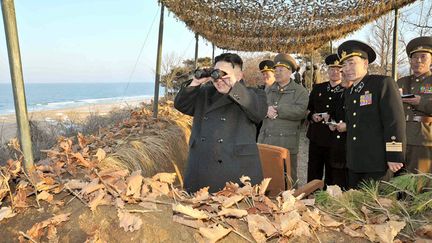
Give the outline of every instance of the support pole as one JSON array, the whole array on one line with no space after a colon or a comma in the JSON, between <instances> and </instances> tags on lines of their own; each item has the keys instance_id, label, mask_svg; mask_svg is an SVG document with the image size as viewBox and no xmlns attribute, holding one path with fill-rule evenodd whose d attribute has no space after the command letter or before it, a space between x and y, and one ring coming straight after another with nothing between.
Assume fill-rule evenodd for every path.
<instances>
[{"instance_id":1,"label":"support pole","mask_svg":"<svg viewBox=\"0 0 432 243\"><path fill-rule=\"evenodd\" d=\"M160 75L161 66L162 46L163 38L164 18L164 6L161 2L161 9L160 18L159 29L158 44L157 51L156 68L155 85L154 96L153 113L153 117L157 119L158 111L159 89L160 80L161 74Z\"/></svg>"},{"instance_id":2,"label":"support pole","mask_svg":"<svg viewBox=\"0 0 432 243\"><path fill-rule=\"evenodd\" d=\"M214 65L215 55L215 46L213 42L212 44L212 62Z\"/></svg>"},{"instance_id":3,"label":"support pole","mask_svg":"<svg viewBox=\"0 0 432 243\"><path fill-rule=\"evenodd\" d=\"M333 44L331 39L329 42L329 50L330 52L328 53L332 54L333 52Z\"/></svg>"},{"instance_id":4,"label":"support pole","mask_svg":"<svg viewBox=\"0 0 432 243\"><path fill-rule=\"evenodd\" d=\"M398 8L395 8L394 11L394 23L393 38L393 42L392 65L392 78L395 80L397 80L397 62L398 44Z\"/></svg>"},{"instance_id":5,"label":"support pole","mask_svg":"<svg viewBox=\"0 0 432 243\"><path fill-rule=\"evenodd\" d=\"M195 70L198 66L198 48L199 36L196 32L195 35L195 41L196 39L195 48L195 55L194 64Z\"/></svg>"},{"instance_id":6,"label":"support pole","mask_svg":"<svg viewBox=\"0 0 432 243\"><path fill-rule=\"evenodd\" d=\"M15 110L18 129L18 133L20 144L24 157L24 166L27 173L30 174L34 171L34 161L33 156L29 121L28 117L23 77L17 27L14 3L14 0L2 0L2 11L5 31L8 53L14 100Z\"/></svg>"},{"instance_id":7,"label":"support pole","mask_svg":"<svg viewBox=\"0 0 432 243\"><path fill-rule=\"evenodd\" d=\"M308 87L309 92L311 92L314 82L313 78L315 69L314 68L314 49L311 53L310 58L311 56L310 60L311 58L311 67L310 67L312 71L311 70L310 77L311 82L310 85L309 83L310 87Z\"/></svg>"}]
</instances>

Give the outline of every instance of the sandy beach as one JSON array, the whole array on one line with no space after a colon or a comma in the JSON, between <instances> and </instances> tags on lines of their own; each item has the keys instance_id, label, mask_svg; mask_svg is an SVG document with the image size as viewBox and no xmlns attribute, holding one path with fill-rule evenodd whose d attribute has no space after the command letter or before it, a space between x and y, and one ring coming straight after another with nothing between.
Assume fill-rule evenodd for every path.
<instances>
[{"instance_id":1,"label":"sandy beach","mask_svg":"<svg viewBox=\"0 0 432 243\"><path fill-rule=\"evenodd\" d=\"M150 100L143 100L130 100L114 103L107 103L91 104L77 107L73 107L60 109L29 112L29 119L35 121L56 122L79 121L83 121L88 115L93 114L101 115L102 116L107 114L113 110L127 108L131 108L139 106L139 105L144 102L149 104ZM6 115L0 115L0 142L3 143L16 136L17 128L16 122L16 118L15 114L8 114Z\"/></svg>"}]
</instances>

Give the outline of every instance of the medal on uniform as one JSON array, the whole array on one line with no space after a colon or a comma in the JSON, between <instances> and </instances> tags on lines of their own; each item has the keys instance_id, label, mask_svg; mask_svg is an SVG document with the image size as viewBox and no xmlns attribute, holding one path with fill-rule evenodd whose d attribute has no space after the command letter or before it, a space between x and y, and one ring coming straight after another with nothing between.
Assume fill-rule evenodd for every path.
<instances>
[{"instance_id":1,"label":"medal on uniform","mask_svg":"<svg viewBox=\"0 0 432 243\"><path fill-rule=\"evenodd\" d=\"M364 106L372 104L372 93L369 93L369 91L365 91L365 94L360 96L360 106Z\"/></svg>"},{"instance_id":2,"label":"medal on uniform","mask_svg":"<svg viewBox=\"0 0 432 243\"><path fill-rule=\"evenodd\" d=\"M432 85L428 84L424 84L426 85L420 87L420 93L423 94L432 94Z\"/></svg>"}]
</instances>

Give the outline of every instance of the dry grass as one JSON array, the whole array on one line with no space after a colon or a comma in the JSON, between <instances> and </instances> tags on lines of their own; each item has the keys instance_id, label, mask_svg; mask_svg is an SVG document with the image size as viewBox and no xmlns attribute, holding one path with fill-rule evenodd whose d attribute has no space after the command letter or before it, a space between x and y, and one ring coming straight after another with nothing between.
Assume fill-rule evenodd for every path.
<instances>
[{"instance_id":1,"label":"dry grass","mask_svg":"<svg viewBox=\"0 0 432 243\"><path fill-rule=\"evenodd\" d=\"M145 129L137 129L138 133L144 133L137 135L131 134L121 145L114 149L115 152L108 155L98 166L102 168L124 168L130 171L141 170L144 176L151 176L158 172L176 172L181 175L185 167L188 154L188 141L191 131L191 119L181 114L169 107L160 107L159 119L140 124L146 126ZM141 119L146 119L144 115Z\"/></svg>"},{"instance_id":2,"label":"dry grass","mask_svg":"<svg viewBox=\"0 0 432 243\"><path fill-rule=\"evenodd\" d=\"M109 148L106 158L100 162L99 167L104 168L123 168L132 171L141 170L144 176L151 176L159 172L177 172L181 177L187 161L188 151L188 141L191 131L191 118L180 113L172 108L172 102L167 101L168 105L161 105L159 109L159 115L157 119L152 118L152 104L133 110L127 109L115 110L104 116L91 114L83 121L76 119L56 124L31 121L31 132L35 161L46 158L46 154L39 151L50 149L57 146L59 136L74 138L75 145L78 132L87 135L94 135L98 140L89 146L95 148ZM6 142L0 148L0 159L3 163L13 156L13 151L8 148Z\"/></svg>"},{"instance_id":3,"label":"dry grass","mask_svg":"<svg viewBox=\"0 0 432 243\"><path fill-rule=\"evenodd\" d=\"M39 151L49 149L55 145L59 136L70 137L76 137L79 131L84 134L97 134L101 128L105 128L119 123L130 116L130 109L117 109L104 116L95 113L91 113L83 120L79 118L79 116L72 114L68 114L68 117L73 118L67 122L53 123L42 121L30 121L31 136L33 149L34 159L37 161L45 158L46 154ZM0 164L4 164L9 158L13 158L16 156L14 151L7 146L8 141L1 141L0 148ZM0 130L0 138L3 138L3 130Z\"/></svg>"}]
</instances>

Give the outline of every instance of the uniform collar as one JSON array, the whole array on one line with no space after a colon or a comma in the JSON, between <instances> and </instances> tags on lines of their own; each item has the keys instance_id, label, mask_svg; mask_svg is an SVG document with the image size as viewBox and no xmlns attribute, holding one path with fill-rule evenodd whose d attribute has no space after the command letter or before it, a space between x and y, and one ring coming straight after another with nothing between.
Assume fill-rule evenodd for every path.
<instances>
[{"instance_id":1,"label":"uniform collar","mask_svg":"<svg viewBox=\"0 0 432 243\"><path fill-rule=\"evenodd\" d=\"M429 72L424 73L419 76L415 77L414 75L411 76L411 80L418 81L416 80L421 80L421 81L425 79L426 78L427 78L432 75L432 72L431 71L427 71Z\"/></svg>"},{"instance_id":2,"label":"uniform collar","mask_svg":"<svg viewBox=\"0 0 432 243\"><path fill-rule=\"evenodd\" d=\"M344 88L341 85L341 83L337 84L336 86L332 87L330 81L329 81L327 85L327 91L331 92L336 93L343 91Z\"/></svg>"},{"instance_id":3,"label":"uniform collar","mask_svg":"<svg viewBox=\"0 0 432 243\"><path fill-rule=\"evenodd\" d=\"M277 82L273 83L273 84L269 90L282 92L288 90L292 85L292 83L294 83L292 79L290 79L290 82L286 85L282 87L281 88Z\"/></svg>"},{"instance_id":4,"label":"uniform collar","mask_svg":"<svg viewBox=\"0 0 432 243\"><path fill-rule=\"evenodd\" d=\"M352 92L360 93L364 86L368 76L370 75L366 74L359 83L355 84L357 85L352 85L351 87L350 94L354 93Z\"/></svg>"}]
</instances>

